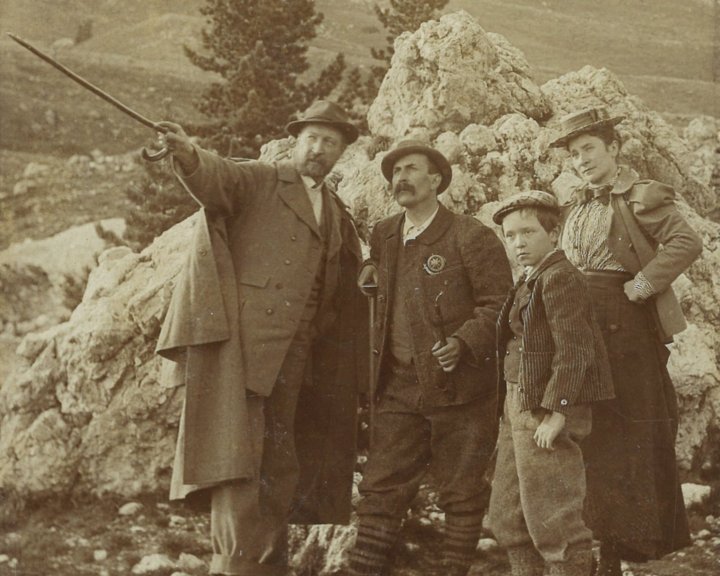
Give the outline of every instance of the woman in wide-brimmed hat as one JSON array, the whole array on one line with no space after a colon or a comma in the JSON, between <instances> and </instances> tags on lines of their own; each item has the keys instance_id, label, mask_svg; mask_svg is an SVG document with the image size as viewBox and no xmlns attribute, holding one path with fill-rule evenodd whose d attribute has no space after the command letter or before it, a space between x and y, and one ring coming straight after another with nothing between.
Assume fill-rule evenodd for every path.
<instances>
[{"instance_id":1,"label":"woman in wide-brimmed hat","mask_svg":"<svg viewBox=\"0 0 720 576\"><path fill-rule=\"evenodd\" d=\"M574 167L585 182L568 206L560 244L570 261L584 272L590 286L594 309L601 324L611 366L616 399L593 405L593 430L583 445L587 474L586 520L601 544L599 573L603 576L621 576L620 560L641 561L662 556L691 543L676 466L674 445L677 429L677 399L666 366L669 353L664 344L685 327L683 315L670 285L700 254L703 242L675 208L673 188L653 180L641 180L634 171L617 163L620 141L614 128L624 117L609 115L604 108L593 108L567 115L561 122L561 134L551 145L569 150Z\"/></svg>"}]
</instances>

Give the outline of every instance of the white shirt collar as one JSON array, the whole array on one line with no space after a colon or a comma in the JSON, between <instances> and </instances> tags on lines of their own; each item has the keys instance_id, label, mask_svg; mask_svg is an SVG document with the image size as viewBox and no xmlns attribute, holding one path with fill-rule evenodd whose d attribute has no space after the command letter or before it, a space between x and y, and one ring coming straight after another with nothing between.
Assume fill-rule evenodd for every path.
<instances>
[{"instance_id":1,"label":"white shirt collar","mask_svg":"<svg viewBox=\"0 0 720 576\"><path fill-rule=\"evenodd\" d=\"M301 179L306 189L314 191L315 190L320 190L324 182L324 179L317 183L315 181L312 177L305 175L301 175Z\"/></svg>"},{"instance_id":2,"label":"white shirt collar","mask_svg":"<svg viewBox=\"0 0 720 576\"><path fill-rule=\"evenodd\" d=\"M406 211L403 226L403 242L405 243L409 240L413 240L419 236L424 230L428 228L436 216L439 210L439 203L432 214L423 222L419 224L415 224L411 221Z\"/></svg>"}]
</instances>

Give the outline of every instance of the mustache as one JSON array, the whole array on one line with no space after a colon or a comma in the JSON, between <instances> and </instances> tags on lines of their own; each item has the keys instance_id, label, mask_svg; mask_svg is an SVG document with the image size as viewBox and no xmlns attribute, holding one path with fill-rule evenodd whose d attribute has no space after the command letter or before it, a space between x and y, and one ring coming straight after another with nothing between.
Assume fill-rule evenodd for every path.
<instances>
[{"instance_id":1,"label":"mustache","mask_svg":"<svg viewBox=\"0 0 720 576\"><path fill-rule=\"evenodd\" d=\"M403 191L409 191L413 192L415 191L415 187L409 183L405 182L401 182L396 185L395 185L393 189L394 193L397 193Z\"/></svg>"}]
</instances>

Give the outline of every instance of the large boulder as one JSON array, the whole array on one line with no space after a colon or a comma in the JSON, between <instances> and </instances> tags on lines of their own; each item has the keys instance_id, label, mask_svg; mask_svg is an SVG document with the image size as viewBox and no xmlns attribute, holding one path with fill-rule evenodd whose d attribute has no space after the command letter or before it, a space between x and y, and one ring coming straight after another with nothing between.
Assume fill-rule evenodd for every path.
<instances>
[{"instance_id":1,"label":"large boulder","mask_svg":"<svg viewBox=\"0 0 720 576\"><path fill-rule=\"evenodd\" d=\"M368 111L368 123L372 134L396 138L411 133L420 133L432 137L447 130L458 132L471 122L487 124L512 111L519 111L531 117L542 118L548 115L550 110L540 90L530 77L530 68L523 54L499 34L489 34L465 11L445 16L441 20L424 23L416 33L403 33L395 42L392 65L380 88L378 97Z\"/></svg>"},{"instance_id":2,"label":"large boulder","mask_svg":"<svg viewBox=\"0 0 720 576\"><path fill-rule=\"evenodd\" d=\"M712 209L716 200L687 159L688 143L638 99L630 94L610 71L586 67L540 86L533 84L525 58L501 37L487 33L465 12L450 14L398 39L392 66L368 115L371 134L350 147L338 168L338 192L351 207L362 230L397 208L379 170L384 151L408 134L421 135L447 155L453 166L453 185L440 199L454 210L472 214L487 224L497 201L528 188L546 189L562 197L578 185L565 152L548 148L561 115L584 106L601 104L628 118L621 126L624 160L644 175L671 183L678 191L678 206L704 239L705 253L674 284L690 325L673 343L670 369L680 397L681 417L677 449L680 466L690 477L719 465L719 455L710 438L720 431L720 374L717 367L720 350L720 225L704 217ZM105 253L90 278L83 300L66 323L26 337L18 351L23 363L0 388L0 483L23 495L69 493L116 493L128 496L167 488L183 388L166 388L161 371L169 368L153 355L153 347L195 220L191 218L162 235L140 254L117 248ZM325 550L348 540L350 532L317 531L299 533L295 553L299 563L313 562L322 571L334 569L342 560L335 554L319 557L307 543L312 540ZM289 139L272 143L264 151L266 159L288 153Z\"/></svg>"},{"instance_id":3,"label":"large boulder","mask_svg":"<svg viewBox=\"0 0 720 576\"><path fill-rule=\"evenodd\" d=\"M108 247L106 241L98 235L97 228L119 235L124 232L125 222L121 217L74 227L45 239L14 243L0 253L0 288L4 296L0 302L0 331L9 336L21 336L33 331L51 326L67 320L81 296L89 271L95 267L98 255ZM30 163L26 171L37 164Z\"/></svg>"}]
</instances>

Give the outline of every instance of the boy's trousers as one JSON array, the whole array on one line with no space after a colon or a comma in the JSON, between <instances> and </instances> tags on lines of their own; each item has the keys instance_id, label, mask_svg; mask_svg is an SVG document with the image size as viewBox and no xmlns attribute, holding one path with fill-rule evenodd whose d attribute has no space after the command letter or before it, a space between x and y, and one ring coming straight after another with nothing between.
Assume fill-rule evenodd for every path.
<instances>
[{"instance_id":1,"label":"boy's trousers","mask_svg":"<svg viewBox=\"0 0 720 576\"><path fill-rule=\"evenodd\" d=\"M586 489L584 465L579 443L591 430L591 409L589 404L570 407L567 412L565 426L555 440L553 451L537 447L533 436L546 411L542 409L529 411L520 411L519 395L523 393L517 384L508 383L503 418L500 427L497 462L490 501L490 524L498 543L506 549L533 546L547 563L565 562L575 549L585 548L589 551L593 535L586 526L582 517Z\"/></svg>"}]
</instances>

